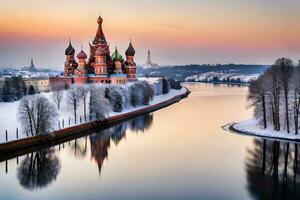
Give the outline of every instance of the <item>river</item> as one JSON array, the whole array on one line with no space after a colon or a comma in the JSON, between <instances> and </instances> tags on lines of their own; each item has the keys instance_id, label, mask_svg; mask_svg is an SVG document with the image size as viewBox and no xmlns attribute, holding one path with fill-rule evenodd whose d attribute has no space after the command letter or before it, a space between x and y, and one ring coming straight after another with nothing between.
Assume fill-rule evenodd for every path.
<instances>
[{"instance_id":1,"label":"river","mask_svg":"<svg viewBox=\"0 0 300 200\"><path fill-rule=\"evenodd\" d=\"M297 199L299 192L298 144L264 140L246 136L238 135L224 131L221 126L230 122L234 122L250 118L252 114L251 109L247 109L248 104L246 99L247 87L204 84L185 84L192 92L189 97L178 103L151 114L143 116L106 130L41 151L32 153L0 163L0 199L73 199L121 199L125 200L136 199L220 199L224 200L229 199L243 200L252 199Z\"/></svg>"}]
</instances>

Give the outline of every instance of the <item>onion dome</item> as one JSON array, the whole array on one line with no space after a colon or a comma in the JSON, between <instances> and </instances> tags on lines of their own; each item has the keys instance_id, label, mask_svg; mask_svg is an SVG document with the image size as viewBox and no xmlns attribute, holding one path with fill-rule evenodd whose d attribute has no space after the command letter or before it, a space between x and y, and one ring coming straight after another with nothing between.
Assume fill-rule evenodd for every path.
<instances>
[{"instance_id":1,"label":"onion dome","mask_svg":"<svg viewBox=\"0 0 300 200\"><path fill-rule=\"evenodd\" d=\"M133 47L131 41L129 45L129 46L125 53L126 56L134 56L135 54L135 49Z\"/></svg>"},{"instance_id":2,"label":"onion dome","mask_svg":"<svg viewBox=\"0 0 300 200\"><path fill-rule=\"evenodd\" d=\"M95 52L95 56L105 56L106 54L106 52L105 48L98 47Z\"/></svg>"},{"instance_id":3,"label":"onion dome","mask_svg":"<svg viewBox=\"0 0 300 200\"><path fill-rule=\"evenodd\" d=\"M75 50L72 45L71 43L71 39L69 42L69 45L65 51L65 55L74 55L75 54Z\"/></svg>"},{"instance_id":4,"label":"onion dome","mask_svg":"<svg viewBox=\"0 0 300 200\"><path fill-rule=\"evenodd\" d=\"M87 59L87 55L83 50L81 46L81 51L77 54L77 58L80 59Z\"/></svg>"},{"instance_id":5,"label":"onion dome","mask_svg":"<svg viewBox=\"0 0 300 200\"><path fill-rule=\"evenodd\" d=\"M122 56L118 51L116 46L115 51L112 56L111 59L114 61L118 61L122 62L123 60Z\"/></svg>"}]
</instances>

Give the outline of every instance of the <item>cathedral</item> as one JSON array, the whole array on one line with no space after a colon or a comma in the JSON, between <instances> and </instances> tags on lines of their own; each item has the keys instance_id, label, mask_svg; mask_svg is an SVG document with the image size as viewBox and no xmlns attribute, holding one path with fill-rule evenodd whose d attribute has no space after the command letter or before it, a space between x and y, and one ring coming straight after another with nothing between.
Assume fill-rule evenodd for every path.
<instances>
[{"instance_id":1,"label":"cathedral","mask_svg":"<svg viewBox=\"0 0 300 200\"><path fill-rule=\"evenodd\" d=\"M89 58L81 46L81 51L77 55L77 61L75 58L75 50L72 45L71 41L69 41L69 44L65 51L66 60L64 67L64 72L63 76L51 77L49 79L50 87L52 88L56 85L62 85L62 83L65 87L69 87L72 84L98 83L115 84L124 84L128 81L132 81L136 80L136 65L134 61L135 50L130 40L129 45L125 53L126 59L124 60L122 56L116 47L113 54L110 56L110 50L109 45L106 40L102 27L103 19L99 16L97 21L98 27L95 38L94 38L93 42L89 44L90 48L90 54Z\"/></svg>"}]
</instances>

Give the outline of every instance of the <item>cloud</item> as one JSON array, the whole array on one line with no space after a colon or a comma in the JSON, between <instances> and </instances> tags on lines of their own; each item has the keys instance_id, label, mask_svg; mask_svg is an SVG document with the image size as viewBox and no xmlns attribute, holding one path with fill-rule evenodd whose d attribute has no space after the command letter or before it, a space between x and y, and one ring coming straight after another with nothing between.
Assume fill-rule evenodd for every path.
<instances>
[{"instance_id":1,"label":"cloud","mask_svg":"<svg viewBox=\"0 0 300 200\"><path fill-rule=\"evenodd\" d=\"M178 31L182 29L182 27L180 26L168 24L159 24L160 27L163 27L169 29Z\"/></svg>"}]
</instances>

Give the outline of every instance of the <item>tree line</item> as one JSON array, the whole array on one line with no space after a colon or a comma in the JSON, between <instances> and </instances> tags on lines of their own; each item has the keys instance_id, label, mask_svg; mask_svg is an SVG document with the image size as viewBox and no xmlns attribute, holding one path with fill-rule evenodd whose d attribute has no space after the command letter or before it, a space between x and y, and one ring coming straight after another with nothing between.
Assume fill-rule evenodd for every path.
<instances>
[{"instance_id":1,"label":"tree line","mask_svg":"<svg viewBox=\"0 0 300 200\"><path fill-rule=\"evenodd\" d=\"M20 76L16 76L18 77L7 77L2 80L0 86L0 102L11 102L16 101L20 99L24 96L28 95L32 95L36 93L36 92L33 86L27 87L22 77Z\"/></svg>"},{"instance_id":2,"label":"tree line","mask_svg":"<svg viewBox=\"0 0 300 200\"><path fill-rule=\"evenodd\" d=\"M67 91L63 85L54 86L51 94L52 98L48 99L42 95L35 95L24 97L21 99L18 110L18 117L21 122L24 129L33 136L50 132L57 123L58 113L62 107L62 102L64 102L72 109L75 124L79 122L78 117L79 107L83 110L84 121L89 121L97 119L100 120L106 118L110 112L122 112L125 108L134 107L142 105L149 105L150 101L153 100L155 93L153 86L146 81L138 81L124 85L105 85L101 84L81 85L72 85ZM166 79L162 79L162 94L168 93L170 88L178 88L177 82L169 81Z\"/></svg>"},{"instance_id":3,"label":"tree line","mask_svg":"<svg viewBox=\"0 0 300 200\"><path fill-rule=\"evenodd\" d=\"M294 64L292 60L287 58L281 58L276 60L274 64L263 73L257 80L251 81L249 88L248 99L250 103L250 106L254 107L254 117L257 119L264 129L272 127L274 131L280 131L284 130L288 133L293 133L297 135L299 131L299 123L300 101L300 69L299 65Z\"/></svg>"}]
</instances>

